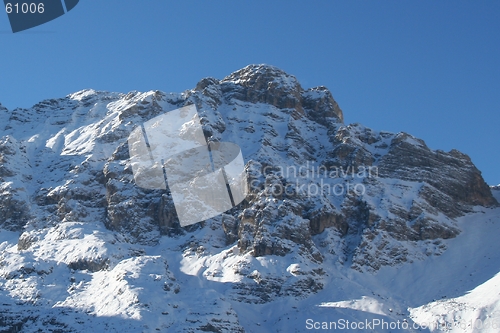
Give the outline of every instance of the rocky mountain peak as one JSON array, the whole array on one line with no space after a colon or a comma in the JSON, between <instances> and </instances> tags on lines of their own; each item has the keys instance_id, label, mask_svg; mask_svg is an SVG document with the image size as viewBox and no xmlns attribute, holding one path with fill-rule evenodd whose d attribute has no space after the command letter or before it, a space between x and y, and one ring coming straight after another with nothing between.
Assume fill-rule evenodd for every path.
<instances>
[{"instance_id":1,"label":"rocky mountain peak","mask_svg":"<svg viewBox=\"0 0 500 333\"><path fill-rule=\"evenodd\" d=\"M83 99L88 98L91 96L100 94L96 90L92 89L83 89L83 90L70 94L67 97L70 99L80 101Z\"/></svg>"},{"instance_id":2,"label":"rocky mountain peak","mask_svg":"<svg viewBox=\"0 0 500 333\"><path fill-rule=\"evenodd\" d=\"M328 126L332 123L343 123L343 115L342 111L328 89L324 86L316 87L304 90L295 76L291 75L280 69L270 65L260 64L258 65L250 65L232 73L220 81L220 86L221 90L227 97L251 103L261 103L270 104L281 109L293 109L296 113L293 117L298 118L304 116L310 118L324 125ZM204 86L208 84L219 83L218 81L203 79L198 86Z\"/></svg>"},{"instance_id":3,"label":"rocky mountain peak","mask_svg":"<svg viewBox=\"0 0 500 333\"><path fill-rule=\"evenodd\" d=\"M232 73L223 79L222 82L229 82L256 90L279 90L283 92L302 92L302 88L295 76L291 75L280 69L274 66L263 64L252 64Z\"/></svg>"},{"instance_id":4,"label":"rocky mountain peak","mask_svg":"<svg viewBox=\"0 0 500 333\"><path fill-rule=\"evenodd\" d=\"M193 285L225 282L220 290L229 301L222 301L219 294L203 299L195 313L217 300L221 305L200 322L201 331L238 331L240 325L229 302L266 303L285 297L304 297L334 284L328 275L334 270L376 271L384 266L396 266L444 253L448 241L462 232L456 220L479 209L498 205L491 191L468 156L457 151L432 151L423 141L408 134L376 131L358 124L344 125L342 111L327 88L322 86L304 90L295 77L273 66L250 65L222 79L204 78L193 89L182 93L144 92L114 93L83 90L59 99L45 100L28 109L0 112L0 124L7 124L0 137L0 229L11 231L9 245L13 250L0 258L0 287L29 293L32 288L22 283L27 277L41 286L57 272L66 276L68 295L61 291L59 301L71 306L82 303L78 295L89 295L93 292L77 278L93 280L99 294L102 288L91 274L99 270L103 285L117 276L122 289L130 282L140 297L127 299L119 292L109 294L111 301L137 308L138 313L163 313L165 305L189 296ZM170 192L165 189L147 190L135 185L127 138L136 127L160 115L190 104L196 104L205 136L212 141L231 142L240 146L248 177L249 194L241 204L220 215L185 228L180 227ZM170 325L185 325L186 320L173 306ZM138 271L144 282L126 281L129 271ZM216 316L224 306L231 315L226 323ZM158 298L158 308L149 307L148 290ZM93 308L93 297L85 297L86 306ZM196 278L196 284L188 282L187 274Z\"/></svg>"},{"instance_id":5,"label":"rocky mountain peak","mask_svg":"<svg viewBox=\"0 0 500 333\"><path fill-rule=\"evenodd\" d=\"M303 90L296 78L275 67L267 65L250 65L229 75L221 81L221 89L228 97L252 103L264 103L273 105L280 108L296 109L299 113L303 115L304 111L301 104L301 94Z\"/></svg>"}]
</instances>

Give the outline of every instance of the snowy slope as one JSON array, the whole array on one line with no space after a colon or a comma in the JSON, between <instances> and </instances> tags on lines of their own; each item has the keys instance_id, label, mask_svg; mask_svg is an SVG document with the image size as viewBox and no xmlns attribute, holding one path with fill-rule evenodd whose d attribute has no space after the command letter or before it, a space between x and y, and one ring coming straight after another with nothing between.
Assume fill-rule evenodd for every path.
<instances>
[{"instance_id":1,"label":"snowy slope","mask_svg":"<svg viewBox=\"0 0 500 333\"><path fill-rule=\"evenodd\" d=\"M405 320L412 325L447 325L454 328L450 332L473 332L470 328L461 329L471 321L479 326L481 319L485 327L474 332L498 332L494 325L500 318L499 312L498 273L500 269L500 245L496 239L500 229L499 209L485 209L461 218L458 225L464 230L457 238L446 241L448 250L440 256L400 266L382 268L378 273L362 273L334 263L332 258L322 266L327 276L322 278L326 287L320 292L307 298L288 296L277 297L264 304L252 304L235 301L230 295L234 292L230 285L240 281L241 275L234 273L236 266L261 275L278 275L297 274L305 263L298 261L295 256L257 258L239 255L236 246L215 247L217 241L205 241L206 248L178 250L191 239L217 239L217 233L210 228L177 239L165 238L155 247L138 247L124 242L111 232L95 224L67 223L47 230L46 241L27 251L17 251L17 234L1 231L2 238L2 307L12 313L46 317L77 331L83 331L90 327L97 331L142 331L194 329L196 324L219 317L228 324L223 330L232 331L243 328L249 332L305 332L308 318L318 322L331 322L376 320L389 323ZM109 259L107 270L70 270L66 264L77 262L91 253L98 257ZM25 324L23 331L34 332L42 325L38 320ZM185 321L193 321L193 326L186 326ZM380 326L372 332L382 332ZM314 241L321 242L322 234ZM430 330L435 333L448 330Z\"/></svg>"}]
</instances>

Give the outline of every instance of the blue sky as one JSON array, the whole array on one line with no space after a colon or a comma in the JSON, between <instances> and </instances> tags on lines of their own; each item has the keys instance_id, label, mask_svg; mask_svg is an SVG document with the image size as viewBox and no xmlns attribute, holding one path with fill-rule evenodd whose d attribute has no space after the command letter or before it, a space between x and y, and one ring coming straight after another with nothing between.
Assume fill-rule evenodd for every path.
<instances>
[{"instance_id":1,"label":"blue sky","mask_svg":"<svg viewBox=\"0 0 500 333\"><path fill-rule=\"evenodd\" d=\"M489 184L500 184L500 1L333 1L325 0L297 1L246 1L82 0L71 12L42 26L16 34L11 33L6 14L0 14L0 103L9 108L31 106L41 100L60 97L85 88L120 92L158 90L177 92L194 87L201 78L209 76L220 78L251 63L265 63L275 65L296 76L305 88L320 85L328 87L343 110L346 123L358 122L375 129L395 132L404 131L424 139L431 148L447 150L455 148L467 153L478 167Z\"/></svg>"}]
</instances>

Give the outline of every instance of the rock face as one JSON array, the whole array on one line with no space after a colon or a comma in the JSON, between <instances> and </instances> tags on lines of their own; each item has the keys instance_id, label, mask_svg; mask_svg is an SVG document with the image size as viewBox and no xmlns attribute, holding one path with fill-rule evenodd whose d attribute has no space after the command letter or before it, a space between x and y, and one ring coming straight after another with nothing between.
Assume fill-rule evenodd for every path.
<instances>
[{"instance_id":1,"label":"rock face","mask_svg":"<svg viewBox=\"0 0 500 333\"><path fill-rule=\"evenodd\" d=\"M29 195L26 186L32 179L32 177L29 166L29 162L26 155L25 147L11 136L4 136L0 141L0 189L1 193L0 200L0 209L2 213L0 216L0 226L6 230L15 231L21 230L33 216L32 215Z\"/></svg>"},{"instance_id":2,"label":"rock face","mask_svg":"<svg viewBox=\"0 0 500 333\"><path fill-rule=\"evenodd\" d=\"M448 152L430 150L423 141L405 133L378 132L358 124L344 125L342 111L326 87L303 89L296 78L275 67L264 65L250 65L222 79L204 78L193 89L177 94L154 91L123 94L84 90L60 99L45 100L29 109L8 110L0 106L0 228L21 233L17 247L23 253L38 253L44 241L70 242L77 227L74 223L105 226L114 247L131 247L114 254L106 248L94 256L84 252L60 259L71 271L112 272L125 260L145 260L147 253L139 247L161 248L166 239L177 244L168 250L182 255L184 263L205 259L203 281L227 280L230 272L235 278L227 297L238 302L265 303L278 297L303 297L321 290L325 283L323 265L330 261L362 271L374 271L385 265L395 265L442 253L447 245L442 241L460 234L454 219L471 211L474 205L489 207L497 205L495 198L468 156L455 150ZM207 141L229 141L240 145L245 161L250 193L243 203L220 216L186 228L179 227L171 195L167 190L144 190L135 185L129 158L127 137L135 127L163 113L190 104L196 104ZM234 311L225 300L219 306L227 310L229 317L219 322L212 311L192 326L204 331L243 330ZM293 258L297 263L280 267L282 274L261 269L258 258ZM176 274L151 268L160 280L169 281ZM223 263L218 268L207 262L220 256ZM182 327L179 323L169 322L168 327ZM58 225L72 226L63 232ZM56 238L50 229L59 230ZM44 272L57 269L50 265ZM221 299L212 295L206 300ZM141 261L140 267L150 267Z\"/></svg>"},{"instance_id":3,"label":"rock face","mask_svg":"<svg viewBox=\"0 0 500 333\"><path fill-rule=\"evenodd\" d=\"M220 89L227 99L233 99L253 103L263 103L272 105L279 109L293 109L298 113L302 115L306 114L318 122L326 124L331 117L333 122L343 122L343 115L341 110L326 87L318 87L309 89L305 91L294 76L290 75L275 67L262 65L251 65L229 75L220 82Z\"/></svg>"}]
</instances>

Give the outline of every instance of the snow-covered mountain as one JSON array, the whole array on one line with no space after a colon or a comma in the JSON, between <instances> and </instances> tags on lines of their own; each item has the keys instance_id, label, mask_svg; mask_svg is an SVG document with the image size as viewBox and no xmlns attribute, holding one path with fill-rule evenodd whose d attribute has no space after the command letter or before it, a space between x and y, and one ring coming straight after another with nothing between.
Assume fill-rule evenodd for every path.
<instances>
[{"instance_id":1,"label":"snow-covered mountain","mask_svg":"<svg viewBox=\"0 0 500 333\"><path fill-rule=\"evenodd\" d=\"M487 186L468 156L456 150L448 152L430 150L423 141L408 134L375 131L358 124L344 125L342 111L326 87L303 89L296 78L270 65L250 65L220 80L205 77L193 89L180 93L146 92L114 93L84 90L59 99L45 100L29 109L7 110L0 105L0 331L116 332L303 332L334 325L369 323L366 332L430 331L457 332L497 332L500 325L498 282L500 244L496 239L500 226L499 189ZM152 118L190 104L196 105L207 142L229 141L241 146L250 192L244 202L222 215L182 229L179 224L169 190L146 190L135 185L127 141L131 131Z\"/></svg>"}]
</instances>

